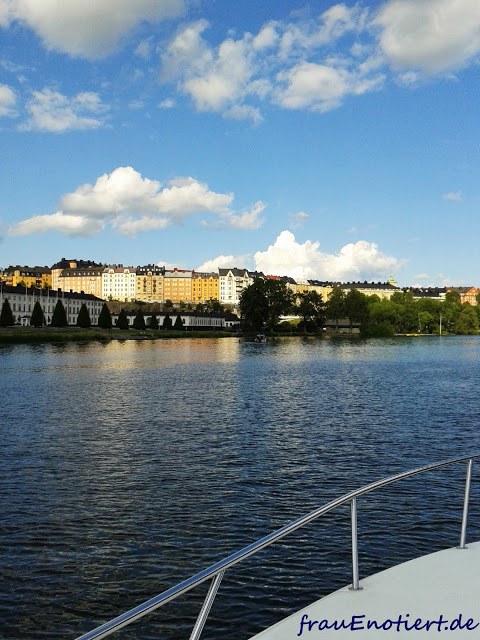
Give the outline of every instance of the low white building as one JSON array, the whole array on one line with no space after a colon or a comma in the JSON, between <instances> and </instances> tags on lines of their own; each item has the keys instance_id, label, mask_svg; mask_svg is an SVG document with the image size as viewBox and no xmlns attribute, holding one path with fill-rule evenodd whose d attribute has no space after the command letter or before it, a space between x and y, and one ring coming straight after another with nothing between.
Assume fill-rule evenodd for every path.
<instances>
[{"instance_id":1,"label":"low white building","mask_svg":"<svg viewBox=\"0 0 480 640\"><path fill-rule=\"evenodd\" d=\"M90 294L70 292L65 292L58 289L54 291L47 289L28 288L21 286L10 286L2 284L0 288L0 311L5 299L8 299L16 325L29 326L35 302L40 301L47 325L51 322L52 317L57 301L61 300L66 312L69 325L76 325L79 311L84 302L89 313L92 326L98 324L98 320L104 301Z\"/></svg>"},{"instance_id":2,"label":"low white building","mask_svg":"<svg viewBox=\"0 0 480 640\"><path fill-rule=\"evenodd\" d=\"M189 331L221 331L226 329L230 330L240 326L240 320L236 315L231 313L215 313L188 311L173 311L167 313L172 321L172 328L178 316L181 318L184 330ZM160 329L163 325L167 312L154 312ZM130 328L132 327L137 311L127 311L126 314ZM153 313L142 310L146 325L148 327ZM112 320L114 327L120 314L116 313L112 315Z\"/></svg>"}]
</instances>

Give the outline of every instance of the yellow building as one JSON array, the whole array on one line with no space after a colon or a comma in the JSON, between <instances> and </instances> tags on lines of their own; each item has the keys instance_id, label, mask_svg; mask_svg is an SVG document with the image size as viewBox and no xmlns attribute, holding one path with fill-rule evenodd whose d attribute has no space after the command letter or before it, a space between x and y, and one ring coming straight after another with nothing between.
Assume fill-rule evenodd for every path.
<instances>
[{"instance_id":1,"label":"yellow building","mask_svg":"<svg viewBox=\"0 0 480 640\"><path fill-rule=\"evenodd\" d=\"M162 302L165 300L163 288L165 268L154 265L147 265L142 267L137 267L136 272L136 299L141 301L150 302Z\"/></svg>"},{"instance_id":2,"label":"yellow building","mask_svg":"<svg viewBox=\"0 0 480 640\"><path fill-rule=\"evenodd\" d=\"M333 283L314 280L308 280L308 291L314 291L321 295L323 302L328 302L329 296L333 289Z\"/></svg>"},{"instance_id":3,"label":"yellow building","mask_svg":"<svg viewBox=\"0 0 480 640\"><path fill-rule=\"evenodd\" d=\"M43 288L51 288L52 286L51 269L46 266L42 267L38 266L32 267L15 265L15 267L9 266L1 275L1 280L10 286L16 286L21 284L28 287Z\"/></svg>"},{"instance_id":4,"label":"yellow building","mask_svg":"<svg viewBox=\"0 0 480 640\"><path fill-rule=\"evenodd\" d=\"M175 303L192 301L192 279L193 271L185 270L179 270L175 268L174 270L165 270L163 282L163 291L164 301L169 300Z\"/></svg>"},{"instance_id":5,"label":"yellow building","mask_svg":"<svg viewBox=\"0 0 480 640\"><path fill-rule=\"evenodd\" d=\"M82 268L67 268L62 270L58 279L58 286L62 291L79 293L82 292L93 295L102 299L102 274L104 270L104 266L89 266Z\"/></svg>"},{"instance_id":6,"label":"yellow building","mask_svg":"<svg viewBox=\"0 0 480 640\"><path fill-rule=\"evenodd\" d=\"M69 269L82 269L90 267L101 267L102 265L89 260L89 261L63 258L58 262L51 266L51 288L55 290L59 289L59 288L63 290L64 280L61 279L63 271Z\"/></svg>"},{"instance_id":7,"label":"yellow building","mask_svg":"<svg viewBox=\"0 0 480 640\"><path fill-rule=\"evenodd\" d=\"M192 277L192 301L198 303L208 302L210 300L219 300L219 275L214 273L199 273L193 272Z\"/></svg>"}]
</instances>

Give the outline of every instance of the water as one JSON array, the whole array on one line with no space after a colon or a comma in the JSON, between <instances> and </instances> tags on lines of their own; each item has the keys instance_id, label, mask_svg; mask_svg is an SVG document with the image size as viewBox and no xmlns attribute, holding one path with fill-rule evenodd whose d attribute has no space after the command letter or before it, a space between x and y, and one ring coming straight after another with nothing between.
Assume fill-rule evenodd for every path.
<instances>
[{"instance_id":1,"label":"water","mask_svg":"<svg viewBox=\"0 0 480 640\"><path fill-rule=\"evenodd\" d=\"M0 636L3 640L72 639L333 498L376 479L434 461L480 452L479 336L365 341L284 339L260 345L230 339L17 346L0 347L0 440ZM349 513L345 506L227 572L202 638L246 638L312 600L350 582ZM360 572L363 576L424 553L458 544L465 465L405 481L359 500ZM112 637L122 639L187 638L207 588L203 586ZM468 539L480 539L479 484L475 468Z\"/></svg>"}]
</instances>

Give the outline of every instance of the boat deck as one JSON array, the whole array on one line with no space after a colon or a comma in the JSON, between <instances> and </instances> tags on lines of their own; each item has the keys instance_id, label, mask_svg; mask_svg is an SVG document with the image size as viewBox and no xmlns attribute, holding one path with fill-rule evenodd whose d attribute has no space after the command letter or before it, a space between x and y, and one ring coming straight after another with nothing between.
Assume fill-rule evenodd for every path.
<instances>
[{"instance_id":1,"label":"boat deck","mask_svg":"<svg viewBox=\"0 0 480 640\"><path fill-rule=\"evenodd\" d=\"M398 637L404 635L418 639L433 638L441 632L443 638L461 637L480 640L480 542L468 544L466 549L454 548L434 553L396 566L373 575L360 581L361 590L355 591L345 587L317 601L255 636L250 640L283 640L332 638L339 640L346 638Z\"/></svg>"}]
</instances>

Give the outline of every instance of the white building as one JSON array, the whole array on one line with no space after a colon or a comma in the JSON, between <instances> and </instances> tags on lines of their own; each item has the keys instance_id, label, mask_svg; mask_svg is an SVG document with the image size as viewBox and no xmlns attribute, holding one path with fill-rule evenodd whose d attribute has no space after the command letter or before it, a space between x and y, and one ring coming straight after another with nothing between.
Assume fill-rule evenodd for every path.
<instances>
[{"instance_id":1,"label":"white building","mask_svg":"<svg viewBox=\"0 0 480 640\"><path fill-rule=\"evenodd\" d=\"M79 311L84 302L89 313L92 326L98 324L98 320L104 301L90 294L70 292L65 292L58 289L56 291L18 286L14 287L2 284L0 288L0 311L7 297L14 317L15 324L26 326L30 325L30 320L35 303L39 301L45 316L46 324L50 323L57 301L61 300L66 312L69 325L76 325Z\"/></svg>"},{"instance_id":2,"label":"white building","mask_svg":"<svg viewBox=\"0 0 480 640\"><path fill-rule=\"evenodd\" d=\"M239 304L241 294L245 288L249 286L253 281L247 269L229 268L219 268L219 303L237 306Z\"/></svg>"},{"instance_id":3,"label":"white building","mask_svg":"<svg viewBox=\"0 0 480 640\"><path fill-rule=\"evenodd\" d=\"M136 297L136 269L132 267L123 267L123 265L114 265L104 268L102 275L102 298L108 300L133 301Z\"/></svg>"}]
</instances>

